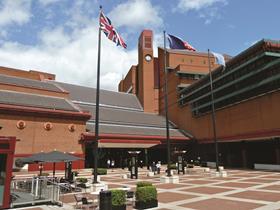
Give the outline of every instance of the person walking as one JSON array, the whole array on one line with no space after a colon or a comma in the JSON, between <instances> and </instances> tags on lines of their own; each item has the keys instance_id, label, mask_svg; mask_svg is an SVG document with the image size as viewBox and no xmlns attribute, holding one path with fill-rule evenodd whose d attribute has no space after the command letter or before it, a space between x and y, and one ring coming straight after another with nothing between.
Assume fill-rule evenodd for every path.
<instances>
[{"instance_id":1,"label":"person walking","mask_svg":"<svg viewBox=\"0 0 280 210\"><path fill-rule=\"evenodd\" d=\"M161 162L159 160L156 165L157 173L158 174L160 174Z\"/></svg>"},{"instance_id":2,"label":"person walking","mask_svg":"<svg viewBox=\"0 0 280 210\"><path fill-rule=\"evenodd\" d=\"M111 165L111 162L109 158L107 161L107 168L109 169Z\"/></svg>"}]
</instances>

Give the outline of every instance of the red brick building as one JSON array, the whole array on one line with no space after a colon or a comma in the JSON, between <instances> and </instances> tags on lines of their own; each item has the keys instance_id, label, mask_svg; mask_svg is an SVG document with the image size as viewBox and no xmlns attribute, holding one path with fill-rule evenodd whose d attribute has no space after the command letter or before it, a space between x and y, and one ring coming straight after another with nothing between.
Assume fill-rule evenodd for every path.
<instances>
[{"instance_id":1,"label":"red brick building","mask_svg":"<svg viewBox=\"0 0 280 210\"><path fill-rule=\"evenodd\" d=\"M280 143L279 139L280 133L280 112L278 108L280 100L279 87L280 63L280 41L262 40L233 58L226 56L227 64L225 70L215 64L213 55L210 59L211 67L213 74L214 97L217 117L217 134L219 145L219 154L220 160L224 166L248 167L252 168L254 163L280 164ZM213 141L213 131L211 117L211 102L208 61L207 53L182 50L172 50L168 49L166 57L168 72L168 105L170 121L184 132L191 134L196 143L187 147L193 153L188 157L194 159L198 157L205 161L215 161L215 153ZM127 75L119 84L119 91L134 93L139 99L145 111L164 115L164 49L158 47L158 57L153 57L152 36L152 31L146 30L139 36L138 65L132 66Z\"/></svg>"},{"instance_id":2,"label":"red brick building","mask_svg":"<svg viewBox=\"0 0 280 210\"><path fill-rule=\"evenodd\" d=\"M93 151L92 144L95 139L94 130L95 96L96 90L92 88L63 83L55 81L55 75L37 71L21 71L23 70L0 67L0 125L2 128L0 131L0 136L14 136L19 140L15 149L15 157L18 158L28 156L42 151L47 152L54 150L70 153L86 159L83 161L77 161L73 163L73 168L93 167ZM121 93L103 90L101 90L100 107L100 138L99 142L100 154L102 159L99 163L100 166L105 166L107 158L114 159L116 166L121 166L128 157L127 149L138 149L142 151L141 156L142 160L146 159L145 154L149 155L152 161L153 156L163 150L165 142L165 122L163 117L153 114L144 112L136 96L132 94ZM183 142L189 142L190 138L182 133L175 127L171 129L171 137L176 144L180 144ZM28 167L29 170L37 170L39 165L33 164ZM44 170L52 169L52 164L44 164ZM63 162L56 167L61 169L65 166Z\"/></svg>"}]
</instances>

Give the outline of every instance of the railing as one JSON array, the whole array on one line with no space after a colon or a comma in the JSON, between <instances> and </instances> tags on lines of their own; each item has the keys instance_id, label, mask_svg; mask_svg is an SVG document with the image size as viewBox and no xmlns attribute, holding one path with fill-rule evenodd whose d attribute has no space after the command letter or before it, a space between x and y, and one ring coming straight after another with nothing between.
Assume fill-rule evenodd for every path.
<instances>
[{"instance_id":1,"label":"railing","mask_svg":"<svg viewBox=\"0 0 280 210\"><path fill-rule=\"evenodd\" d=\"M32 178L18 179L12 180L11 185L11 207L33 205L40 203L49 203L61 205L60 197L63 192L71 191L71 186L66 184L58 183L55 179L46 177L34 177Z\"/></svg>"}]
</instances>

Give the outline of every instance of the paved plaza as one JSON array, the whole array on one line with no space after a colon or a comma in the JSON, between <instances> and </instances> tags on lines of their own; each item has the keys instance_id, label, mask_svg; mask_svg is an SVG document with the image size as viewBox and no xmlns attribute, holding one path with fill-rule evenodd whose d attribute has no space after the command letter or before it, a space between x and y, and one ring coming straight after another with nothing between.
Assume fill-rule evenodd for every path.
<instances>
[{"instance_id":1,"label":"paved plaza","mask_svg":"<svg viewBox=\"0 0 280 210\"><path fill-rule=\"evenodd\" d=\"M170 184L160 183L160 174L153 177L147 177L146 172L141 169L138 180L126 179L121 179L121 174L123 174L127 171L120 169L116 169L113 171L109 170L108 175L101 177L101 181L107 182L109 189L127 186L134 190L138 181L148 181L153 183L157 187L158 195L159 207L153 209L164 210L180 210L193 209L210 210L263 209L280 209L280 172L270 172L251 170L226 170L228 174L228 177L211 177L209 173L203 172L181 175L180 176L180 184ZM63 201L64 205L61 209L73 209L76 203L73 194L68 194L61 196L61 201ZM55 209L60 207L48 206L39 206L37 207L27 208L31 210L50 209ZM127 207L128 210L133 209L132 205Z\"/></svg>"}]
</instances>

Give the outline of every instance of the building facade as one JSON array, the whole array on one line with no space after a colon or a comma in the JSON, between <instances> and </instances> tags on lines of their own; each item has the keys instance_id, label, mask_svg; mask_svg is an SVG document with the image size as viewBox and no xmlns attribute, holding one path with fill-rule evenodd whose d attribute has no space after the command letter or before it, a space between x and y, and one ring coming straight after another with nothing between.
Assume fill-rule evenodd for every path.
<instances>
[{"instance_id":1,"label":"building facade","mask_svg":"<svg viewBox=\"0 0 280 210\"><path fill-rule=\"evenodd\" d=\"M215 64L214 56L210 56L210 65L213 76L214 100L216 115L217 136L219 144L219 160L223 165L233 167L246 167L253 168L255 163L280 164L279 135L279 119L280 112L277 108L280 100L279 89L280 63L280 41L262 40L233 58L224 54L227 62L225 69ZM169 119L174 125L192 136L196 143L188 146L188 150L192 150L190 159L198 158L205 161L215 161L215 152L211 111L211 97L209 75L208 54L201 52L192 52L185 50L175 50L167 49L166 56L168 88L167 92ZM136 93L138 97L146 94L153 98L157 110L160 115L164 115L164 49L158 47L158 57L153 57L152 45L149 52L139 46L139 56L138 65L133 66L129 71L126 77L119 83L119 91ZM148 42L148 47L152 36L152 31L144 30L139 39L139 43ZM152 88L147 92L142 88L140 80L151 81L145 80L154 74L153 85L146 86ZM152 111L148 107L147 112ZM142 103L144 108L146 104Z\"/></svg>"},{"instance_id":2,"label":"building facade","mask_svg":"<svg viewBox=\"0 0 280 210\"><path fill-rule=\"evenodd\" d=\"M77 168L92 167L94 158L93 149L93 143L95 140L94 128L95 124L95 96L96 92L95 88L63 83L56 81L54 75L38 71L23 71L23 70L0 67L0 125L2 128L0 131L0 136L15 136L18 140L15 150L15 159L32 155L33 153L46 152L56 150L69 153L83 158L84 160L73 162L73 168ZM134 150L136 149L141 151L140 158L149 162L158 160L156 154L160 154L165 147L165 123L164 118L156 114L144 112L143 108L137 97L132 94L123 93L101 90L100 95L100 100L99 149L100 157L99 166L105 166L107 158L115 161L115 166L124 166L128 158L128 150ZM185 145L181 142L189 142L190 138L181 132L176 128L172 126L171 134L174 144ZM38 164L30 164L27 170L38 170ZM52 164L44 164L44 170L48 170L52 169ZM57 169L64 169L64 163L57 163Z\"/></svg>"}]
</instances>

